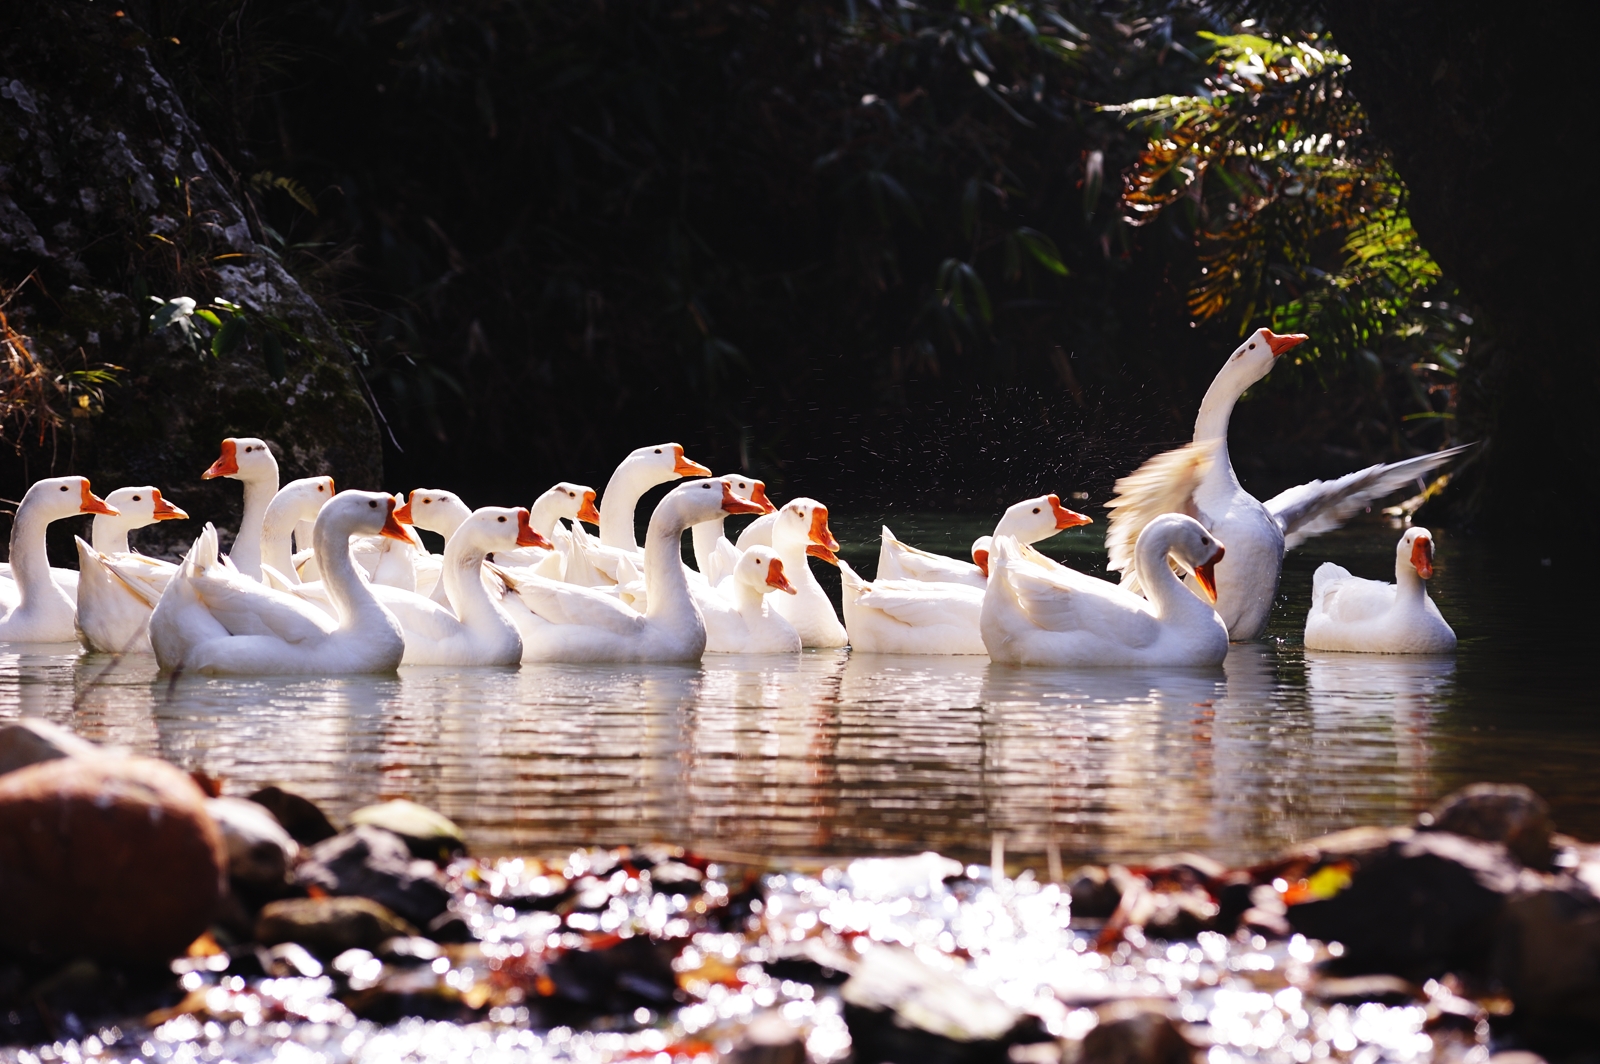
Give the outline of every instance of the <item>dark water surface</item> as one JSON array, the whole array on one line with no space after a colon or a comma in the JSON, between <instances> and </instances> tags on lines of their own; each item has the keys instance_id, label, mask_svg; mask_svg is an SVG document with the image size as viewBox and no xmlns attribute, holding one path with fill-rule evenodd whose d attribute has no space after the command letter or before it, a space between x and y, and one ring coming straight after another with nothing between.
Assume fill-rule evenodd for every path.
<instances>
[{"instance_id":1,"label":"dark water surface","mask_svg":"<svg viewBox=\"0 0 1600 1064\"><path fill-rule=\"evenodd\" d=\"M703 666L402 669L399 677L293 680L157 679L152 663L79 655L73 648L0 645L0 720L27 713L225 778L229 794L277 782L319 801L337 815L378 799L406 795L459 821L479 852L534 851L575 844L662 840L716 852L798 858L937 850L959 857L986 855L997 832L1014 860L1036 864L1052 839L1067 858L1131 859L1184 848L1240 862L1286 842L1359 823L1403 823L1441 794L1476 779L1525 781L1550 800L1562 830L1600 838L1600 695L1591 676L1595 624L1567 616L1571 594L1552 568L1499 563L1492 544L1441 533L1434 596L1462 639L1453 658L1398 658L1305 652L1299 642L1314 567L1332 559L1365 576L1391 578L1397 530L1373 519L1292 553L1269 638L1234 648L1220 670L1057 670L993 667L983 658L895 658L813 651L796 658L708 657ZM961 554L982 523L947 517L899 517L895 532L921 546ZM834 519L847 556L871 572L877 521ZM1091 571L1100 563L1098 526L1058 537L1049 552Z\"/></svg>"}]
</instances>

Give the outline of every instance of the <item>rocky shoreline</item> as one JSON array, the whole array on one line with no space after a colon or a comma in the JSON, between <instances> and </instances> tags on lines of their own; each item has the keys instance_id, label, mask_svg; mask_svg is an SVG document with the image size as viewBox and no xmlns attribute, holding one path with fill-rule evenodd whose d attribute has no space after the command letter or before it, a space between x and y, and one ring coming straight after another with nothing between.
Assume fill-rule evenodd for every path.
<instances>
[{"instance_id":1,"label":"rocky shoreline","mask_svg":"<svg viewBox=\"0 0 1600 1064\"><path fill-rule=\"evenodd\" d=\"M1554 833L1544 803L1525 787L1478 784L1448 796L1411 828L1358 828L1299 844L1251 868L1228 868L1197 854L1177 855L1137 867L1083 866L1058 885L930 855L857 861L811 873L720 864L665 845L579 851L553 858L477 859L449 819L405 800L366 807L338 826L311 802L279 787L226 797L215 782L162 762L96 746L44 721L26 720L0 727L0 1048L0 1060L275 1058L287 1046L314 1047L326 1059L656 1060L1111 1062L1382 1060L1600 1061L1600 848Z\"/></svg>"}]
</instances>

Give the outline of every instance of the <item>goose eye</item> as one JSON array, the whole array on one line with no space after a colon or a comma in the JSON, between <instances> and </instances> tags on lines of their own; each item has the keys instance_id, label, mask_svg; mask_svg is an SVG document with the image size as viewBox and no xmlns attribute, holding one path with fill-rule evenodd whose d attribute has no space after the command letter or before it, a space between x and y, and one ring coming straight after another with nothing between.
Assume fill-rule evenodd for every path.
<instances>
[{"instance_id":1,"label":"goose eye","mask_svg":"<svg viewBox=\"0 0 1600 1064\"><path fill-rule=\"evenodd\" d=\"M656 448L654 452L654 453L659 454L663 453L661 448Z\"/></svg>"},{"instance_id":2,"label":"goose eye","mask_svg":"<svg viewBox=\"0 0 1600 1064\"><path fill-rule=\"evenodd\" d=\"M376 508L376 502L372 500L369 500L369 508Z\"/></svg>"},{"instance_id":3,"label":"goose eye","mask_svg":"<svg viewBox=\"0 0 1600 1064\"><path fill-rule=\"evenodd\" d=\"M1041 508L1035 507L1032 512L1035 514L1041 513Z\"/></svg>"},{"instance_id":4,"label":"goose eye","mask_svg":"<svg viewBox=\"0 0 1600 1064\"><path fill-rule=\"evenodd\" d=\"M1201 542L1203 546L1210 546L1210 541L1208 538L1202 537Z\"/></svg>"},{"instance_id":5,"label":"goose eye","mask_svg":"<svg viewBox=\"0 0 1600 1064\"><path fill-rule=\"evenodd\" d=\"M431 503L432 499L425 497L422 504L427 505Z\"/></svg>"},{"instance_id":6,"label":"goose eye","mask_svg":"<svg viewBox=\"0 0 1600 1064\"><path fill-rule=\"evenodd\" d=\"M497 518L499 523L506 523L507 519L504 515Z\"/></svg>"},{"instance_id":7,"label":"goose eye","mask_svg":"<svg viewBox=\"0 0 1600 1064\"><path fill-rule=\"evenodd\" d=\"M1249 348L1250 350L1254 350L1256 346L1257 345L1253 342L1249 344Z\"/></svg>"},{"instance_id":8,"label":"goose eye","mask_svg":"<svg viewBox=\"0 0 1600 1064\"><path fill-rule=\"evenodd\" d=\"M142 501L142 496L136 495L131 498L134 502Z\"/></svg>"},{"instance_id":9,"label":"goose eye","mask_svg":"<svg viewBox=\"0 0 1600 1064\"><path fill-rule=\"evenodd\" d=\"M62 492L66 492L69 490L67 485L63 485L59 488Z\"/></svg>"}]
</instances>

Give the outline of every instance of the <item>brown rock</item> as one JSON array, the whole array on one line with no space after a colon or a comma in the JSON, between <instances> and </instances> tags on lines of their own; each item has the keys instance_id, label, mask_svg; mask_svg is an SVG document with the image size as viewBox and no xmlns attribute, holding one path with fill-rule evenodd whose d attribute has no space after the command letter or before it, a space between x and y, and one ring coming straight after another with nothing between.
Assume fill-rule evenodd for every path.
<instances>
[{"instance_id":1,"label":"brown rock","mask_svg":"<svg viewBox=\"0 0 1600 1064\"><path fill-rule=\"evenodd\" d=\"M337 834L337 830L318 806L304 797L276 786L268 786L249 795L247 799L267 808L295 841L302 846L314 845Z\"/></svg>"},{"instance_id":2,"label":"brown rock","mask_svg":"<svg viewBox=\"0 0 1600 1064\"><path fill-rule=\"evenodd\" d=\"M418 935L415 928L383 906L367 898L353 897L288 899L272 902L263 907L256 928L257 941L269 946L289 942L297 943L319 957L329 960L348 949L359 948L373 951L390 938Z\"/></svg>"},{"instance_id":3,"label":"brown rock","mask_svg":"<svg viewBox=\"0 0 1600 1064\"><path fill-rule=\"evenodd\" d=\"M1512 854L1528 868L1545 869L1550 866L1552 832L1547 804L1530 787L1514 784L1476 783L1447 795L1418 821L1422 830L1447 832L1505 845Z\"/></svg>"},{"instance_id":4,"label":"brown rock","mask_svg":"<svg viewBox=\"0 0 1600 1064\"><path fill-rule=\"evenodd\" d=\"M0 921L0 948L53 960L83 957L114 962L164 961L182 952L207 926L222 891L227 859L221 835L205 808L205 797L185 773L166 763L138 757L56 758L0 776Z\"/></svg>"},{"instance_id":5,"label":"brown rock","mask_svg":"<svg viewBox=\"0 0 1600 1064\"><path fill-rule=\"evenodd\" d=\"M65 757L93 756L103 753L102 748L79 737L63 727L38 718L24 718L0 727L0 775L34 764Z\"/></svg>"},{"instance_id":6,"label":"brown rock","mask_svg":"<svg viewBox=\"0 0 1600 1064\"><path fill-rule=\"evenodd\" d=\"M1192 1064L1196 1053L1167 1013L1147 1004L1136 1002L1117 1002L1096 1009L1101 1022L1084 1038L1079 1064Z\"/></svg>"}]
</instances>

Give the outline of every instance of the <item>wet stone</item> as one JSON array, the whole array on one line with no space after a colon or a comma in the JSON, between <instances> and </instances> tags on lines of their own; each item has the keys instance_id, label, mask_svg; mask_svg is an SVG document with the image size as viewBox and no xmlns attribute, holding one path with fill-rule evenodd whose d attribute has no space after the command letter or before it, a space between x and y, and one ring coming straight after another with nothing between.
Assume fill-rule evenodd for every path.
<instances>
[{"instance_id":1,"label":"wet stone","mask_svg":"<svg viewBox=\"0 0 1600 1064\"><path fill-rule=\"evenodd\" d=\"M303 846L312 846L336 835L337 830L320 808L308 799L276 786L267 786L248 796L248 800L265 807L296 842Z\"/></svg>"},{"instance_id":2,"label":"wet stone","mask_svg":"<svg viewBox=\"0 0 1600 1064\"><path fill-rule=\"evenodd\" d=\"M263 906L256 928L256 939L267 947L296 942L318 958L331 959L351 949L375 950L391 938L416 935L416 929L384 906L365 897L287 898Z\"/></svg>"},{"instance_id":3,"label":"wet stone","mask_svg":"<svg viewBox=\"0 0 1600 1064\"><path fill-rule=\"evenodd\" d=\"M1025 1017L989 990L972 986L950 973L931 968L908 949L880 945L863 954L856 970L840 990L858 1062L918 1060L937 1061L1004 1061L1010 1036Z\"/></svg>"},{"instance_id":4,"label":"wet stone","mask_svg":"<svg viewBox=\"0 0 1600 1064\"><path fill-rule=\"evenodd\" d=\"M206 927L222 893L226 854L220 832L206 810L204 796L183 772L163 762L138 757L49 759L0 777L0 947L19 956L62 959L84 957L115 962L164 962L181 953Z\"/></svg>"},{"instance_id":5,"label":"wet stone","mask_svg":"<svg viewBox=\"0 0 1600 1064\"><path fill-rule=\"evenodd\" d=\"M432 862L414 859L405 842L391 832L362 824L314 846L296 872L299 882L334 895L363 897L374 900L415 925L425 926L446 911L451 895Z\"/></svg>"},{"instance_id":6,"label":"wet stone","mask_svg":"<svg viewBox=\"0 0 1600 1064\"><path fill-rule=\"evenodd\" d=\"M465 838L460 828L445 816L427 807L405 799L397 799L361 808L350 815L350 824L375 827L391 832L404 840L415 857L445 864L452 857L466 853Z\"/></svg>"},{"instance_id":7,"label":"wet stone","mask_svg":"<svg viewBox=\"0 0 1600 1064\"><path fill-rule=\"evenodd\" d=\"M1197 1052L1184 1037L1171 1017L1162 1009L1140 1002L1115 1002L1096 1009L1098 1024L1083 1038L1079 1064L1192 1064Z\"/></svg>"},{"instance_id":8,"label":"wet stone","mask_svg":"<svg viewBox=\"0 0 1600 1064\"><path fill-rule=\"evenodd\" d=\"M97 756L107 752L102 747L83 739L59 725L37 718L24 718L0 727L0 775L37 763L61 758Z\"/></svg>"},{"instance_id":9,"label":"wet stone","mask_svg":"<svg viewBox=\"0 0 1600 1064\"><path fill-rule=\"evenodd\" d=\"M1419 819L1421 830L1446 832L1502 844L1527 867L1544 870L1550 866L1552 829L1547 803L1530 789L1523 785L1478 783L1463 788L1447 796Z\"/></svg>"},{"instance_id":10,"label":"wet stone","mask_svg":"<svg viewBox=\"0 0 1600 1064\"><path fill-rule=\"evenodd\" d=\"M287 884L299 847L267 809L246 799L224 797L207 799L206 808L221 831L227 848L229 877L237 883L251 889L281 892Z\"/></svg>"},{"instance_id":11,"label":"wet stone","mask_svg":"<svg viewBox=\"0 0 1600 1064\"><path fill-rule=\"evenodd\" d=\"M1097 920L1109 918L1117 909L1121 900L1121 890L1111 878L1107 870L1102 866L1087 865L1080 868L1069 877L1067 886L1071 899L1071 908L1074 919L1092 919Z\"/></svg>"}]
</instances>

